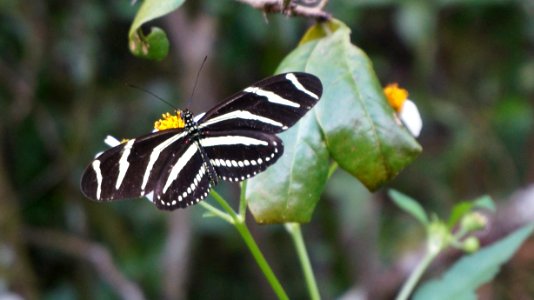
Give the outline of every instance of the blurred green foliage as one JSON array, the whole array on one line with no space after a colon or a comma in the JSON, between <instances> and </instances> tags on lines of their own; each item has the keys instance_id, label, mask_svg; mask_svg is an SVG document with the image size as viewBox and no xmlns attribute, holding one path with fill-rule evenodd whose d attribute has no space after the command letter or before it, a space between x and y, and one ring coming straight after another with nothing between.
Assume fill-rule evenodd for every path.
<instances>
[{"instance_id":1,"label":"blurred green foliage","mask_svg":"<svg viewBox=\"0 0 534 300\"><path fill-rule=\"evenodd\" d=\"M8 223L17 222L22 232L44 229L60 232L100 244L109 250L118 269L130 280L138 284L147 298L162 298L166 278L164 258L171 218L182 218L193 239L186 257L188 270L183 295L192 299L244 299L257 294L269 299L272 295L239 238L229 226L221 226L220 221L202 217L201 207L169 214L157 211L148 201L140 200L101 204L84 199L79 191L79 178L87 162L106 146L101 142L107 134L123 137L136 136L151 130L153 120L170 108L151 97L126 87L124 83L140 85L181 107L193 87L179 84L188 73L177 53L181 47L171 38L171 53L162 63L139 60L129 53L127 33L136 10L128 1L25 1L5 0L0 3L0 85L1 149L0 204L18 209L0 213L2 235ZM410 99L418 104L425 123L420 140L424 150L419 159L400 174L390 185L417 199L425 199L423 205L427 211L449 211L453 201L490 193L498 202L533 181L534 111L534 9L530 1L358 1L346 0L331 2L326 9L351 28L351 41L368 54L382 84L395 81L410 91ZM340 172L333 176L310 224L303 229L322 295L326 299L341 296L356 282L365 283L372 270L389 269L404 250L414 247L423 235L413 223L385 200L382 192L372 195L344 173ZM190 23L203 16L213 21L213 49L208 59L213 64L206 75L220 99L256 80L272 74L280 62L296 45L309 24L305 19L266 15L236 1L188 1L182 9ZM68 244L46 247L29 235L19 233L28 261L26 284L33 286L40 297L51 299L117 298L116 291L83 259L65 251ZM289 294L304 299L305 291L291 242L281 226L254 227L254 233ZM234 185L219 186L217 190L231 198L238 198ZM0 295L16 275L0 273ZM195 106L206 109L218 99L195 99ZM532 287L532 274L527 274L517 286ZM169 31L171 22L156 20L157 25ZM3 234L0 245L8 239Z\"/></svg>"}]
</instances>

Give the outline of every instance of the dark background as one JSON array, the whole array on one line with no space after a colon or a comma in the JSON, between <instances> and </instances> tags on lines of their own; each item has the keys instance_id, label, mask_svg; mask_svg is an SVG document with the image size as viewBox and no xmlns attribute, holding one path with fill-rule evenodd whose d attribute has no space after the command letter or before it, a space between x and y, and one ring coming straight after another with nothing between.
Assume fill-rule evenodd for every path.
<instances>
[{"instance_id":1,"label":"dark background","mask_svg":"<svg viewBox=\"0 0 534 300\"><path fill-rule=\"evenodd\" d=\"M310 23L303 19L264 14L236 1L190 1L178 11L152 23L165 28L171 41L171 53L162 63L135 59L127 49L127 33L137 7L131 7L129 1L23 1L5 0L0 5L0 297L9 290L29 298L66 299L113 298L143 294L146 298L245 299L252 295L269 299L274 296L236 231L219 219L203 218L204 208L196 207L171 213L157 211L146 199L100 204L85 199L78 190L81 173L95 153L104 149L103 139L108 133L120 138L140 135L151 130L153 121L171 108L151 96L125 86L125 82L143 87L182 108L189 97L203 57L208 56L191 107L197 114L246 85L272 74L281 60L296 45ZM523 223L534 220L534 159L534 5L528 1L344 1L331 2L326 9L352 29L352 41L370 56L381 83L397 82L410 91L410 99L417 103L425 123L420 140L424 153L389 185L420 200L425 209L446 218L453 203L489 193L496 201L500 210L481 240L488 244ZM372 195L341 170L331 180L310 224L302 227L322 295L326 299L363 292L373 299L387 299L395 293L419 255L425 235L416 222L392 205L382 189ZM307 299L304 280L291 242L282 225L258 226L251 222L252 231L290 296ZM532 299L534 294L534 244L528 241L494 281L478 291L482 299ZM436 262L429 274L438 274L459 254L452 251ZM216 189L231 199L237 199L237 185L223 184Z\"/></svg>"}]
</instances>

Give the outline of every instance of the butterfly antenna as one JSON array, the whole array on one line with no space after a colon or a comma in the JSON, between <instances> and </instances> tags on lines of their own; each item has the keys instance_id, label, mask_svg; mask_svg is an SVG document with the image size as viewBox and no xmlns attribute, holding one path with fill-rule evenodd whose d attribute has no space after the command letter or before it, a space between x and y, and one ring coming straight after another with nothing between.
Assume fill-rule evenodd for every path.
<instances>
[{"instance_id":1,"label":"butterfly antenna","mask_svg":"<svg viewBox=\"0 0 534 300\"><path fill-rule=\"evenodd\" d=\"M202 70L204 66L207 59L207 56L205 56L199 69L196 75L195 81L193 89L191 93L191 95L188 102L186 106L189 107L193 99L194 93L196 89L199 77Z\"/></svg>"},{"instance_id":2,"label":"butterfly antenna","mask_svg":"<svg viewBox=\"0 0 534 300\"><path fill-rule=\"evenodd\" d=\"M174 110L178 111L179 109L175 107L172 103L169 102L157 95L150 91L138 86L128 83L126 83L127 86L141 91L154 97L173 108L173 110Z\"/></svg>"}]
</instances>

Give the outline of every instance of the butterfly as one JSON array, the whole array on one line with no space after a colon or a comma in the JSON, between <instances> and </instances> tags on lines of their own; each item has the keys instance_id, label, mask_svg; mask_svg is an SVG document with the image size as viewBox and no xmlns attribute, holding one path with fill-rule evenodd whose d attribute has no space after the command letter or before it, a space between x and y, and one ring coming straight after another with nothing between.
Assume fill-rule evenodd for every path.
<instances>
[{"instance_id":1,"label":"butterfly","mask_svg":"<svg viewBox=\"0 0 534 300\"><path fill-rule=\"evenodd\" d=\"M177 110L175 115L166 114L156 125L161 125L157 131L132 139L126 140L97 156L84 171L81 181L81 191L86 197L98 201L110 201L128 198L147 197L160 209L169 210L186 207L197 203L206 197L210 189L221 180L237 182L250 178L263 171L276 162L283 153L283 142L276 134L288 129L304 116L319 100L322 94L322 85L320 80L310 73L293 72L272 76L260 81L235 94L208 111L195 117L189 110Z\"/></svg>"}]
</instances>

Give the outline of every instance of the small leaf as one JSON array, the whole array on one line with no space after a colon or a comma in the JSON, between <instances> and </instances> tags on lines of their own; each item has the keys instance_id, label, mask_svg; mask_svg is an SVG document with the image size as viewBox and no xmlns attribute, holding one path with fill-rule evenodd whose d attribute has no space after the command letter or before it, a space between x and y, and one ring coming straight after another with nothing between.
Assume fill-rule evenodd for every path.
<instances>
[{"instance_id":1,"label":"small leaf","mask_svg":"<svg viewBox=\"0 0 534 300\"><path fill-rule=\"evenodd\" d=\"M130 40L130 49L132 53L136 56L148 59L159 61L163 59L167 56L169 49L169 42L166 35L164 31L157 27L152 27L149 35L142 38L141 35L134 35Z\"/></svg>"},{"instance_id":2,"label":"small leaf","mask_svg":"<svg viewBox=\"0 0 534 300\"><path fill-rule=\"evenodd\" d=\"M495 210L495 206L490 196L484 195L472 201L465 201L458 203L454 206L451 214L447 223L448 224L448 228L452 229L461 218L466 214L475 208L484 209L494 212Z\"/></svg>"},{"instance_id":3,"label":"small leaf","mask_svg":"<svg viewBox=\"0 0 534 300\"><path fill-rule=\"evenodd\" d=\"M486 209L492 212L495 212L496 210L495 204L494 203L492 199L489 195L484 195L474 200L473 203L474 207L482 209Z\"/></svg>"},{"instance_id":4,"label":"small leaf","mask_svg":"<svg viewBox=\"0 0 534 300\"><path fill-rule=\"evenodd\" d=\"M447 223L447 228L452 229L461 218L466 214L471 211L473 207L473 203L465 201L455 204L452 210L451 214Z\"/></svg>"},{"instance_id":5,"label":"small leaf","mask_svg":"<svg viewBox=\"0 0 534 300\"><path fill-rule=\"evenodd\" d=\"M304 44L308 42L326 37L332 33L333 32L334 32L342 26L342 22L322 22L310 28L305 34L302 38L299 44L300 45Z\"/></svg>"},{"instance_id":6,"label":"small leaf","mask_svg":"<svg viewBox=\"0 0 534 300\"><path fill-rule=\"evenodd\" d=\"M151 29L150 35L146 36L142 33L141 28L142 25L152 20L167 14L173 11L183 4L184 0L144 0L129 30L129 47L132 53L137 56L149 59L160 60L166 57L169 47L169 42L164 31L156 27Z\"/></svg>"},{"instance_id":7,"label":"small leaf","mask_svg":"<svg viewBox=\"0 0 534 300\"><path fill-rule=\"evenodd\" d=\"M421 205L414 199L395 190L389 190L388 194L392 199L397 206L412 216L416 219L423 225L427 225L429 222L427 215Z\"/></svg>"},{"instance_id":8,"label":"small leaf","mask_svg":"<svg viewBox=\"0 0 534 300\"><path fill-rule=\"evenodd\" d=\"M534 224L529 224L517 230L511 234L497 242L480 250L474 254L463 257L448 270L440 279L436 279L425 282L415 293L413 299L437 300L442 299L476 299L476 289L494 278L503 264L508 261L526 239L531 235L534 228Z\"/></svg>"}]
</instances>

